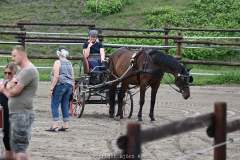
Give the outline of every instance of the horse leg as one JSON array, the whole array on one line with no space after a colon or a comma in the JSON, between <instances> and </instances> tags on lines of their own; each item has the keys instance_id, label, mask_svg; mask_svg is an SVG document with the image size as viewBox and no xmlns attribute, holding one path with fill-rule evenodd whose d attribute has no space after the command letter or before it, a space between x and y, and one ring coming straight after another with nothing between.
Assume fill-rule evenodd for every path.
<instances>
[{"instance_id":1,"label":"horse leg","mask_svg":"<svg viewBox=\"0 0 240 160\"><path fill-rule=\"evenodd\" d=\"M138 121L142 121L142 109L145 102L145 95L146 89L146 85L142 85L141 83L140 88L140 100L139 104L140 104L138 115Z\"/></svg>"},{"instance_id":2,"label":"horse leg","mask_svg":"<svg viewBox=\"0 0 240 160\"><path fill-rule=\"evenodd\" d=\"M110 87L109 92L109 106L110 104L109 111L109 118L114 118L114 114L115 100L115 95L116 85L114 85Z\"/></svg>"},{"instance_id":3,"label":"horse leg","mask_svg":"<svg viewBox=\"0 0 240 160\"><path fill-rule=\"evenodd\" d=\"M152 87L151 92L151 103L149 116L151 120L151 122L156 121L154 117L154 109L156 97L157 92L160 85L160 83L156 83L153 85L151 85L151 89Z\"/></svg>"},{"instance_id":4,"label":"horse leg","mask_svg":"<svg viewBox=\"0 0 240 160\"><path fill-rule=\"evenodd\" d=\"M129 85L127 85L122 82L121 87L118 93L118 109L117 116L120 116L120 119L123 119L124 118L123 113L122 107L123 105L123 100L125 96L125 93Z\"/></svg>"}]
</instances>

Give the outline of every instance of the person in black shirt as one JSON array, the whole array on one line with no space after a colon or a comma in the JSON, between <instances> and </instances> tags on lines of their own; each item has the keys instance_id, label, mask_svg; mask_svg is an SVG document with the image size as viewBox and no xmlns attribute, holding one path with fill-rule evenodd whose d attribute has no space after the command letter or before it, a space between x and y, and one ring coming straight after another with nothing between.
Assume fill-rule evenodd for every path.
<instances>
[{"instance_id":1,"label":"person in black shirt","mask_svg":"<svg viewBox=\"0 0 240 160\"><path fill-rule=\"evenodd\" d=\"M103 45L100 41L99 43L97 36L98 36L98 32L95 30L91 30L89 33L89 41L84 43L83 48L83 54L85 58L88 58L89 64L92 69L94 69L94 71L99 71L101 70L100 67L95 67L98 66L104 66L103 62L105 58L104 46Z\"/></svg>"}]
</instances>

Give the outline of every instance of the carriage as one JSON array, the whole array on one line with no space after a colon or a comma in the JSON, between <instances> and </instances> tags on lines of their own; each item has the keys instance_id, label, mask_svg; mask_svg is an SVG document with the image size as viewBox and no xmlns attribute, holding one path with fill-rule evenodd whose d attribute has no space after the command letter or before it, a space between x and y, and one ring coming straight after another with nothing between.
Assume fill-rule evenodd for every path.
<instances>
[{"instance_id":1,"label":"carriage","mask_svg":"<svg viewBox=\"0 0 240 160\"><path fill-rule=\"evenodd\" d=\"M109 103L109 86L114 85L116 84L110 84L112 83L119 83L116 91L116 95L118 92L120 83L118 82L108 82L109 70L107 69L107 65L105 65L105 67L100 66L94 67L96 68L90 68L87 58L83 58L77 63L73 63L73 68L77 68L78 77L75 80L75 87L73 90L73 94L70 103L70 112L72 117L79 118L81 117L87 104L104 104L108 105ZM133 110L133 97L132 93L129 88L125 95L123 110L125 119L126 118L131 118ZM97 67L101 67L101 71L99 72L94 72ZM116 100L116 107L117 105L117 98Z\"/></svg>"},{"instance_id":2,"label":"carriage","mask_svg":"<svg viewBox=\"0 0 240 160\"><path fill-rule=\"evenodd\" d=\"M70 109L72 116L80 118L82 115L84 110L85 104L109 104L109 117L112 118L119 115L120 119L127 118L131 118L133 110L133 95L130 89L140 87L140 99L139 104L140 106L138 114L138 121L142 121L142 110L145 100L145 93L147 88L151 87L151 96L149 118L150 116L151 121L156 121L154 117L154 109L157 92L164 75L166 72L171 74L176 78L173 82L178 88L173 88L182 95L184 99L188 99L190 96L190 83L194 81L189 72L192 69L185 68L175 57L151 48L141 48L136 52L131 49L125 47L117 50L109 57L108 64L99 72L95 72L94 69L90 69L88 61L85 57L74 65L79 65L79 75L77 79L75 79L75 87L73 93L73 97L70 103ZM134 85L131 88L130 85Z\"/></svg>"}]
</instances>

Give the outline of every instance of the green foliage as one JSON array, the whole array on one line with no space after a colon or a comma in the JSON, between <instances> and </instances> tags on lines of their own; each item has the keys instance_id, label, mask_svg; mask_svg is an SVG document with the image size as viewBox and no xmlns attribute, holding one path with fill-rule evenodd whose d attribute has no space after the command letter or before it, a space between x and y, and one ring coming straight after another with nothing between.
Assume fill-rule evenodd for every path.
<instances>
[{"instance_id":1,"label":"green foliage","mask_svg":"<svg viewBox=\"0 0 240 160\"><path fill-rule=\"evenodd\" d=\"M120 10L122 6L122 4L120 0L112 0L114 1L104 0L97 1L93 0L91 0L87 1L84 5L85 6L87 10L89 10L93 12L100 13L105 15L109 15L113 13L117 13L116 12L120 11Z\"/></svg>"},{"instance_id":2,"label":"green foliage","mask_svg":"<svg viewBox=\"0 0 240 160\"><path fill-rule=\"evenodd\" d=\"M108 0L97 0L99 1L93 0L88 0L84 5L85 9L86 7L85 13L89 11L99 13L104 15L108 15L119 12L124 4L129 4L133 3L133 0L110 0L112 1Z\"/></svg>"},{"instance_id":3,"label":"green foliage","mask_svg":"<svg viewBox=\"0 0 240 160\"><path fill-rule=\"evenodd\" d=\"M201 28L234 29L239 28L240 16L239 10L240 6L240 3L234 0L225 1L225 0L198 0L190 2L190 9L181 11L174 9L170 7L165 7L157 8L153 9L151 13L147 15L147 24L148 28L159 28L167 24L171 27L194 28ZM236 51L221 50L199 49L183 49L182 55L184 59L199 60L217 60L224 59L225 56L236 54ZM211 32L183 31L183 36L190 36L215 37L219 36L224 37L239 37L239 33L229 32ZM170 31L170 34L177 35L177 31ZM229 40L218 39L214 41L231 41ZM201 40L210 40L206 38L207 39L198 39ZM172 43L169 45L177 45ZM204 46L202 45L194 45L197 46ZM233 42L239 41L238 39Z\"/></svg>"},{"instance_id":4,"label":"green foliage","mask_svg":"<svg viewBox=\"0 0 240 160\"><path fill-rule=\"evenodd\" d=\"M10 2L10 0L0 0L0 3L6 2Z\"/></svg>"}]
</instances>

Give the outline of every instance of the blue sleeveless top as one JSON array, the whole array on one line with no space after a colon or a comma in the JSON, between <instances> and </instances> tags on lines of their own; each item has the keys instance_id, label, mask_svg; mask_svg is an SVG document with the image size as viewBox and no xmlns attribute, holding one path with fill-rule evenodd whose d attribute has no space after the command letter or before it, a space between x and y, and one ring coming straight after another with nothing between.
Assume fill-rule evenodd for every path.
<instances>
[{"instance_id":1,"label":"blue sleeveless top","mask_svg":"<svg viewBox=\"0 0 240 160\"><path fill-rule=\"evenodd\" d=\"M72 63L70 61L66 60L60 60L59 59L60 63L59 78L57 84L57 85L64 84L71 84L69 85L73 86L72 71ZM54 76L54 70L52 70L51 73L51 82Z\"/></svg>"}]
</instances>

